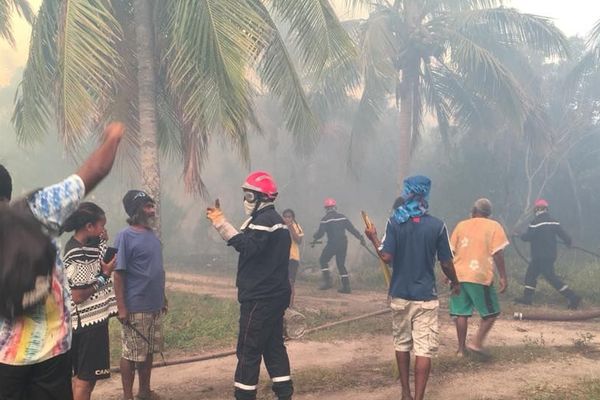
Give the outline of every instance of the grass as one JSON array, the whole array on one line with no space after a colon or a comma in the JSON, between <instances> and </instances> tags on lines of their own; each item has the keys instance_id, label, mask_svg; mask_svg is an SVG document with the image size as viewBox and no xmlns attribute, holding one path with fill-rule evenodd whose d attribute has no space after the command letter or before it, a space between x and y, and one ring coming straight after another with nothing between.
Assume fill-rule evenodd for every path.
<instances>
[{"instance_id":1,"label":"grass","mask_svg":"<svg viewBox=\"0 0 600 400\"><path fill-rule=\"evenodd\" d=\"M557 357L565 357L571 355L577 354L577 348L566 346L561 346L547 347L539 341L536 340L526 341L523 345L511 346L504 346L488 347L490 358L481 358L476 356L458 357L451 355L442 355L433 360L433 364L434 372L442 374L461 372L466 372L476 370L483 365L506 364L525 364L541 360L551 360Z\"/></svg>"},{"instance_id":2,"label":"grass","mask_svg":"<svg viewBox=\"0 0 600 400\"><path fill-rule=\"evenodd\" d=\"M350 391L354 388L371 388L375 389L397 385L393 360L393 352L390 352L390 360L385 362L370 362L366 359L357 360L354 362L332 368L325 368L319 367L294 371L294 383L297 394L327 392ZM506 366L531 363L538 360L552 359L558 355L565 357L577 352L571 347L547 347L539 345L526 344L518 346L490 347L491 358L483 360L472 357L465 357L459 358L452 355L444 355L433 359L433 370L432 374L440 379L445 379L450 375L477 370L483 366L500 365ZM259 390L258 400L271 399L270 383L262 378ZM568 397L562 397L540 398L535 400L553 400L572 398ZM574 400L593 399L600 397L575 397ZM598 390L593 385L589 390ZM525 399L534 399L526 396ZM600 382L595 382L597 386Z\"/></svg>"},{"instance_id":3,"label":"grass","mask_svg":"<svg viewBox=\"0 0 600 400\"><path fill-rule=\"evenodd\" d=\"M165 349L170 353L175 354L183 352L202 352L209 351L224 347L234 347L237 336L237 327L239 315L238 303L233 300L218 299L208 296L201 296L173 291L169 291L167 295L169 300L169 311L164 320ZM121 352L121 330L119 322L114 317L110 322L111 354L111 365L117 365Z\"/></svg>"},{"instance_id":4,"label":"grass","mask_svg":"<svg viewBox=\"0 0 600 400\"><path fill-rule=\"evenodd\" d=\"M310 334L306 338L312 341L328 342L342 338L348 340L367 335L391 335L392 330L391 323L391 317L388 313L387 314L369 318L340 325ZM333 318L326 319L317 323L307 325L313 327L326 323L342 319L350 315L338 315Z\"/></svg>"},{"instance_id":5,"label":"grass","mask_svg":"<svg viewBox=\"0 0 600 400\"><path fill-rule=\"evenodd\" d=\"M587 380L582 380L575 385L564 387L550 384L538 385L528 389L523 392L523 398L530 400L562 400L566 399L573 400L583 400L600 399L600 379L591 379Z\"/></svg>"}]
</instances>

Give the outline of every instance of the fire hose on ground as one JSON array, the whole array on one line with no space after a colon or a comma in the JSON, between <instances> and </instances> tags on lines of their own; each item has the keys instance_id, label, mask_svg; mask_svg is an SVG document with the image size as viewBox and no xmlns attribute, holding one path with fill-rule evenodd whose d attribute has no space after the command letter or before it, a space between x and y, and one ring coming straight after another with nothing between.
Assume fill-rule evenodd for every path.
<instances>
[{"instance_id":1,"label":"fire hose on ground","mask_svg":"<svg viewBox=\"0 0 600 400\"><path fill-rule=\"evenodd\" d=\"M356 316L329 323L310 329L306 329L304 316L296 311L292 310L288 310L289 314L286 318L286 324L292 321L301 322L299 327L288 328L288 333L292 333L293 336L288 336L288 340L297 340L303 336L334 327L390 313L391 309L385 309ZM581 321L596 318L600 318L600 310L590 310L567 313L563 313L536 311L532 311L525 312L516 312L512 315L515 320L526 321ZM171 360L164 360L153 364L153 368L162 367L206 361L231 356L236 354L235 349L227 351ZM111 372L120 372L120 367L112 367Z\"/></svg>"},{"instance_id":2,"label":"fire hose on ground","mask_svg":"<svg viewBox=\"0 0 600 400\"><path fill-rule=\"evenodd\" d=\"M592 310L586 310L566 313L564 312L538 311L532 310L533 311L514 312L513 317L515 320L544 321L555 321L559 322L574 321L582 321L596 318L600 318L600 309L596 309Z\"/></svg>"},{"instance_id":3,"label":"fire hose on ground","mask_svg":"<svg viewBox=\"0 0 600 400\"><path fill-rule=\"evenodd\" d=\"M290 329L296 334L301 332L300 336L289 336L290 330L288 330L288 336L287 340L296 340L305 335L314 333L323 330L332 328L341 325L369 318L385 314L391 312L391 309L385 309L329 323L310 329L305 329L305 323L304 316L295 310L288 309L286 317L286 324L291 321L298 320L298 315L302 316L304 327L297 327ZM176 365L205 361L231 356L236 354L236 349L221 352L182 358L171 360L167 360L163 359L163 362L157 362L153 363L153 368L157 368ZM120 367L113 367L109 370L116 373L120 372Z\"/></svg>"},{"instance_id":4,"label":"fire hose on ground","mask_svg":"<svg viewBox=\"0 0 600 400\"><path fill-rule=\"evenodd\" d=\"M314 328L306 329L306 321L304 315L292 309L287 309L285 319L287 335L287 340L296 340L306 335L338 326L389 313L391 309L387 308L381 310L324 324ZM596 318L600 318L600 309L566 313L561 313L542 311L536 311L514 312L513 319L522 321L526 320L533 321L582 321ZM228 357L236 354L236 349L227 351L172 360L165 360L163 356L163 362L157 362L153 364L153 368L155 368L199 362ZM388 288L391 280L391 274L387 265L377 256L371 251L368 251L379 259L382 272ZM371 227L372 223L366 213L362 210L361 214L366 227ZM598 254L572 245L572 248L600 258ZM120 367L112 367L111 372L120 372ZM316 244L322 244L316 240L310 244L312 248ZM524 256L518 252L521 257L526 260Z\"/></svg>"}]
</instances>

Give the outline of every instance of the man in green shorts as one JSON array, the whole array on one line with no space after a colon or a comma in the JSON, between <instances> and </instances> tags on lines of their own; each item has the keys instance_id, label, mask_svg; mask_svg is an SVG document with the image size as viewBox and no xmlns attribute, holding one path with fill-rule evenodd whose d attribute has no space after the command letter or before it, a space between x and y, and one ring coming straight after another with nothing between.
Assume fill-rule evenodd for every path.
<instances>
[{"instance_id":1,"label":"man in green shorts","mask_svg":"<svg viewBox=\"0 0 600 400\"><path fill-rule=\"evenodd\" d=\"M499 223L491 219L492 207L491 202L487 199L483 198L476 201L472 210L472 218L459 222L451 236L451 246L454 253L454 264L461 289L459 294L450 296L450 313L455 319L458 341L457 355L464 355L467 349L476 353L481 353L484 341L500 312L496 289L493 283L494 277L494 264L497 268L500 277L498 290L501 294L507 289L507 283L503 251L509 243L503 228ZM466 340L468 324L468 318L472 316L473 309L476 309L482 319L477 334L467 347Z\"/></svg>"}]
</instances>

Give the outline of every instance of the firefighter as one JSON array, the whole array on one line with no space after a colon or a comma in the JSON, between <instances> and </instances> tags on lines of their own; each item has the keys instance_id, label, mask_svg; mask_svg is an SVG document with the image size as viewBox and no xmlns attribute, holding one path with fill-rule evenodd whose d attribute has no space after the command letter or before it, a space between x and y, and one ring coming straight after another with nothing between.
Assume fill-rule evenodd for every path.
<instances>
[{"instance_id":1,"label":"firefighter","mask_svg":"<svg viewBox=\"0 0 600 400\"><path fill-rule=\"evenodd\" d=\"M549 214L549 205L547 201L543 199L537 199L534 204L534 210L535 216L525 233L520 236L522 240L530 242L531 250L531 259L526 273L524 293L522 297L515 299L516 303L531 305L536 287L539 275L541 275L558 291L568 299L568 309L577 309L581 302L581 298L570 289L556 274L553 267L557 257L557 235L569 248L572 243L571 237L565 232L560 223Z\"/></svg>"},{"instance_id":2,"label":"firefighter","mask_svg":"<svg viewBox=\"0 0 600 400\"><path fill-rule=\"evenodd\" d=\"M291 239L287 227L282 218L275 209L274 202L278 194L276 184L271 175L263 171L256 171L249 175L242 186L245 212L248 217L239 231L228 222L220 208L217 200L214 207L207 208L207 217L223 239L240 253L236 282L240 307L239 333L237 347L237 355L238 361L235 373L234 396L236 400L255 400L261 362L263 358L272 383L272 389L279 400L291 400L293 392L289 360L284 341L283 330L284 312L289 307L291 291L288 273L288 267Z\"/></svg>"},{"instance_id":3,"label":"firefighter","mask_svg":"<svg viewBox=\"0 0 600 400\"><path fill-rule=\"evenodd\" d=\"M322 282L319 288L321 290L326 290L332 287L332 283L328 263L335 255L336 259L336 263L341 280L341 287L337 292L344 293L350 293L351 291L348 272L345 266L345 262L347 250L347 238L345 232L347 230L360 241L361 245L365 247L365 239L349 220L346 216L338 212L335 199L331 198L326 198L324 202L324 207L326 212L325 216L321 219L318 231L313 235L313 239L317 241L327 233L327 243L322 252L319 260L322 276Z\"/></svg>"}]
</instances>

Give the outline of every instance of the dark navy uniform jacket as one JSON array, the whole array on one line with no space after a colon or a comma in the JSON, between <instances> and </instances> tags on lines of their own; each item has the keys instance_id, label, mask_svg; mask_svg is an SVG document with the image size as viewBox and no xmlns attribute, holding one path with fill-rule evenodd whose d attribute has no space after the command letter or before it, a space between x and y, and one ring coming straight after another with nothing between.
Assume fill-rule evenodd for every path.
<instances>
[{"instance_id":1,"label":"dark navy uniform jacket","mask_svg":"<svg viewBox=\"0 0 600 400\"><path fill-rule=\"evenodd\" d=\"M571 238L564 230L558 221L551 217L547 211L536 216L529 225L527 232L521 235L521 239L530 243L531 247L531 259L550 259L555 260L557 256L557 243L556 236L560 237L564 243L570 246L572 242Z\"/></svg>"},{"instance_id":2,"label":"dark navy uniform jacket","mask_svg":"<svg viewBox=\"0 0 600 400\"><path fill-rule=\"evenodd\" d=\"M288 268L291 240L289 232L282 218L277 212L272 204L254 213L249 222L246 223L241 232L230 239L227 244L232 246L239 252L238 269L236 283L238 290L238 301L242 302L279 297L287 297L289 302L291 290L288 274Z\"/></svg>"},{"instance_id":3,"label":"dark navy uniform jacket","mask_svg":"<svg viewBox=\"0 0 600 400\"><path fill-rule=\"evenodd\" d=\"M330 211L321 219L318 231L314 234L313 238L317 240L327 234L328 245L329 244L345 243L347 239L345 232L348 231L358 239L361 240L362 236L358 230L353 225L346 216L336 211Z\"/></svg>"}]
</instances>

